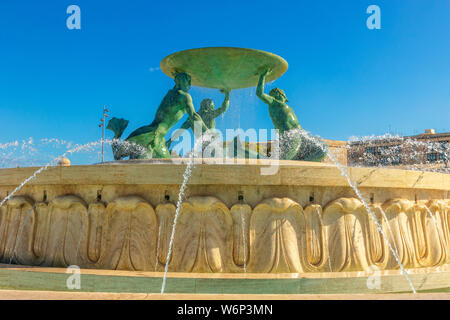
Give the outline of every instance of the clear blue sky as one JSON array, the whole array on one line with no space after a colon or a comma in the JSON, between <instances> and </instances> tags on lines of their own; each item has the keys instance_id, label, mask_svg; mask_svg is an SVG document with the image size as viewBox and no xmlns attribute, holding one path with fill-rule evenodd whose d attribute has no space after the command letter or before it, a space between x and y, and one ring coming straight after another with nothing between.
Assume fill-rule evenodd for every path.
<instances>
[{"instance_id":1,"label":"clear blue sky","mask_svg":"<svg viewBox=\"0 0 450 320\"><path fill-rule=\"evenodd\" d=\"M289 62L289 70L273 84L284 89L303 127L324 138L344 140L351 136L378 135L389 132L407 135L432 127L439 131L450 131L450 1L413 0L329 1L320 0L314 1L192 1L125 1L61 0L57 1L2 1L0 5L0 143L31 137L38 139L55 137L82 144L102 137L98 124L103 103L108 106L112 116L129 118L130 124L125 135L140 126L150 123L163 96L174 82L159 70L153 71L165 56L176 51L205 46L234 46L267 50L283 57ZM230 109L217 123L217 128L273 128L267 108L250 90L232 92ZM382 30L369 30L366 26L366 9L371 3L381 7ZM66 25L66 7L76 3L81 9L81 30L67 30ZM191 92L196 109L202 98L211 97L220 105L222 96L213 90L193 88Z\"/></svg>"}]
</instances>

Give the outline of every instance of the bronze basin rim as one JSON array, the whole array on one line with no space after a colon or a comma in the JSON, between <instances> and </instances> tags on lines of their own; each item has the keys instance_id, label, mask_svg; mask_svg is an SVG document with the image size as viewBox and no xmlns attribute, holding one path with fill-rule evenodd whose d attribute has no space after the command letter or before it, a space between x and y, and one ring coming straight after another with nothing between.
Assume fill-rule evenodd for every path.
<instances>
[{"instance_id":1,"label":"bronze basin rim","mask_svg":"<svg viewBox=\"0 0 450 320\"><path fill-rule=\"evenodd\" d=\"M273 53L257 49L237 47L230 47L218 46L216 47L209 47L193 48L180 51L171 54L162 59L160 66L161 70L169 77L174 78L174 75L179 72L186 72L191 76L192 85L201 87L223 89L234 89L247 88L256 86L258 79L258 74L267 66L273 70L267 75L266 82L270 82L275 80L282 76L288 69L288 62L283 58ZM214 60L214 65L210 63L204 70L200 70L195 67L190 70L188 62L195 61L202 61L201 64L207 65L204 58L214 56L223 58L223 63L218 63ZM225 69L229 71L219 75L212 71L214 69ZM237 59L230 59L230 54L235 56L242 55ZM235 72L228 72L231 71L239 70L239 73ZM215 74L212 78L210 74ZM221 83L226 82L226 84Z\"/></svg>"}]
</instances>

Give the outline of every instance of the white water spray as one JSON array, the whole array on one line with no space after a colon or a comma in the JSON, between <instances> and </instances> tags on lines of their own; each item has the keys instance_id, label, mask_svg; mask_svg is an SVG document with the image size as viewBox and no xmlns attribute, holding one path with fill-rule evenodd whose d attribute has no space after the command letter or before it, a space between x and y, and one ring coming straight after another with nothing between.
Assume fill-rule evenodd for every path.
<instances>
[{"instance_id":1,"label":"white water spray","mask_svg":"<svg viewBox=\"0 0 450 320\"><path fill-rule=\"evenodd\" d=\"M387 236L384 231L380 223L355 184L351 179L347 171L330 151L323 147L323 144L316 138L312 136L307 132L303 130L292 130L292 134L299 134L303 137L314 143L322 149L335 164L341 172L341 173L346 179L349 185L354 191L373 220L376 223L378 231L381 233L384 238L396 261L400 267L402 272L407 280L413 292L416 293L415 288L406 270L400 260L396 252L390 243Z\"/></svg>"},{"instance_id":2,"label":"white water spray","mask_svg":"<svg viewBox=\"0 0 450 320\"><path fill-rule=\"evenodd\" d=\"M173 244L175 235L176 226L181 208L185 191L187 184L192 172L192 168L194 164L194 159L196 151L199 146L202 146L203 142L208 141L213 137L209 136L207 137L204 135L196 141L193 149L189 156L189 159L185 171L183 175L183 181L179 191L176 210L170 239L168 252L166 262L161 290L161 294L163 294L165 289L167 274L170 261L172 253Z\"/></svg>"},{"instance_id":3,"label":"white water spray","mask_svg":"<svg viewBox=\"0 0 450 320\"><path fill-rule=\"evenodd\" d=\"M161 290L161 294L163 294L165 289L167 273L170 260L171 259L173 243L175 234L176 226L181 208L182 202L183 202L183 198L187 183L191 175L194 157L194 153L191 153L186 169L183 175L183 181L179 193L178 197L176 210L174 219L172 231L169 244L169 248L164 272L163 280Z\"/></svg>"},{"instance_id":4,"label":"white water spray","mask_svg":"<svg viewBox=\"0 0 450 320\"><path fill-rule=\"evenodd\" d=\"M381 205L379 206L378 207L383 217L386 222L387 227L390 235L392 235L391 236L393 240L394 234L392 230L388 219L386 214ZM394 246L397 254L398 256L398 249L396 245L395 241L393 241Z\"/></svg>"},{"instance_id":5,"label":"white water spray","mask_svg":"<svg viewBox=\"0 0 450 320\"><path fill-rule=\"evenodd\" d=\"M438 232L441 239L445 239L444 233L442 228L438 223L435 217L432 213L430 209L426 206L425 207L428 214L431 218Z\"/></svg>"},{"instance_id":6,"label":"white water spray","mask_svg":"<svg viewBox=\"0 0 450 320\"><path fill-rule=\"evenodd\" d=\"M91 151L95 147L101 145L102 141L103 140L91 142L83 145L77 145L73 148L67 151L61 155L55 158L45 165L34 172L31 176L26 179L17 187L0 202L0 208L6 202L10 199L21 189L29 182L34 179L42 172L46 170L51 166L55 165L56 163L67 155L83 151ZM132 142L125 141L121 141L125 148L143 149L142 147ZM104 143L112 144L113 143L117 143L118 140L114 139L115 140L104 140Z\"/></svg>"}]
</instances>

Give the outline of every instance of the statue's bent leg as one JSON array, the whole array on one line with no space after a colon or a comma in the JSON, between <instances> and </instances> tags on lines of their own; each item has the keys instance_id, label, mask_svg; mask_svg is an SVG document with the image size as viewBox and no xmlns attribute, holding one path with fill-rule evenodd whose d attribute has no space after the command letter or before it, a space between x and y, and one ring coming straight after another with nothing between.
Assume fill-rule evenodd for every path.
<instances>
[{"instance_id":1,"label":"statue's bent leg","mask_svg":"<svg viewBox=\"0 0 450 320\"><path fill-rule=\"evenodd\" d=\"M127 140L130 143L134 145L130 154L130 159L139 159L162 158L170 158L170 153L167 148L165 142L164 135L159 133L158 128L132 137Z\"/></svg>"}]
</instances>

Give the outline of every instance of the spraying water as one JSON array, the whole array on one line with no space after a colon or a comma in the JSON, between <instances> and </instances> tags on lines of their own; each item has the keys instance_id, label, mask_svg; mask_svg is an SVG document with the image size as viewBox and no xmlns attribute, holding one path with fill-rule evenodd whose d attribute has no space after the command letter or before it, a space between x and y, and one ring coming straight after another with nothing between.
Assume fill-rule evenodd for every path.
<instances>
[{"instance_id":1,"label":"spraying water","mask_svg":"<svg viewBox=\"0 0 450 320\"><path fill-rule=\"evenodd\" d=\"M383 217L384 220L385 218L386 223L389 233L393 240L393 238L394 234L392 230L388 219L386 214L381 205L378 207ZM397 254L398 256L398 249L396 245L395 241L393 241L394 246Z\"/></svg>"},{"instance_id":2,"label":"spraying water","mask_svg":"<svg viewBox=\"0 0 450 320\"><path fill-rule=\"evenodd\" d=\"M0 207L7 201L27 183L32 180L43 171L47 169L53 162L52 162L42 167L36 171L33 175L29 177L25 180L9 194L0 202Z\"/></svg>"},{"instance_id":3,"label":"spraying water","mask_svg":"<svg viewBox=\"0 0 450 320\"><path fill-rule=\"evenodd\" d=\"M441 239L445 239L444 233L442 228L438 223L435 217L432 213L430 209L426 206L425 207L428 214L431 218L434 224L435 225Z\"/></svg>"},{"instance_id":4,"label":"spraying water","mask_svg":"<svg viewBox=\"0 0 450 320\"><path fill-rule=\"evenodd\" d=\"M348 142L347 147L357 154L359 154L359 158L350 157L351 161L357 160L370 165L374 165L378 163L378 167L394 166L404 162L403 169L450 173L450 168L444 166L446 159L450 159L450 143L447 141L422 141L409 137L402 137L398 135L385 134L380 136L351 137ZM428 214L431 218L437 229L442 234L443 232L430 210L426 207ZM381 206L379 208L385 220L386 220L389 233L393 235L391 228L385 213ZM432 161L427 159L427 154L439 154L440 160Z\"/></svg>"},{"instance_id":5,"label":"spraying water","mask_svg":"<svg viewBox=\"0 0 450 320\"><path fill-rule=\"evenodd\" d=\"M386 167L393 166L408 170L415 170L437 172L450 173L449 161L450 157L450 143L447 141L437 141L429 140L422 141L412 137L403 137L396 135L386 134L381 136L351 137L346 145L349 151L349 166L371 166Z\"/></svg>"},{"instance_id":6,"label":"spraying water","mask_svg":"<svg viewBox=\"0 0 450 320\"><path fill-rule=\"evenodd\" d=\"M58 155L53 155L55 151L59 154L64 152L58 149L64 148L69 149L73 143L61 139L53 138L46 138L35 141L36 140L31 137L26 140L18 141L14 141L6 143L0 143L0 166L5 168L10 167L37 166L41 166L56 157Z\"/></svg>"},{"instance_id":7,"label":"spraying water","mask_svg":"<svg viewBox=\"0 0 450 320\"><path fill-rule=\"evenodd\" d=\"M161 294L163 294L165 289L167 273L170 260L171 259L173 243L175 234L176 226L181 207L186 186L191 174L193 163L194 153L191 153L189 160L187 164L186 169L183 175L183 181L179 193L178 197L176 210L174 219L172 231L169 244L169 248L165 267L164 272L163 280L161 290Z\"/></svg>"},{"instance_id":8,"label":"spraying water","mask_svg":"<svg viewBox=\"0 0 450 320\"><path fill-rule=\"evenodd\" d=\"M402 272L407 280L413 292L416 293L415 288L406 270L400 260L396 252L390 243L380 223L355 184L350 177L347 171L330 151L326 148L324 148L323 144L318 138L311 136L307 131L303 130L294 129L286 134L300 136L315 144L321 148L326 152L328 156L338 168L346 179L349 185L354 191L357 196L360 200L374 222L376 223L378 231L381 233L394 257L396 261L400 267Z\"/></svg>"},{"instance_id":9,"label":"spraying water","mask_svg":"<svg viewBox=\"0 0 450 320\"><path fill-rule=\"evenodd\" d=\"M0 202L0 207L12 197L20 190L29 182L36 178L40 173L46 170L50 167L54 165L60 160L69 154L72 154L83 151L92 151L94 147L101 145L102 141L103 140L91 142L83 145L77 145L73 148L67 151L61 155L55 158L45 165L34 172L31 176L26 179L17 187ZM144 148L132 142L123 141L121 143L127 148L142 149ZM112 140L104 140L104 143L112 144L118 142L117 138Z\"/></svg>"},{"instance_id":10,"label":"spraying water","mask_svg":"<svg viewBox=\"0 0 450 320\"><path fill-rule=\"evenodd\" d=\"M176 227L183 200L184 195L187 184L192 172L192 168L194 164L194 158L197 150L200 145L201 147L203 143L214 137L210 136L206 136L204 135L196 141L192 152L190 153L188 162L185 171L183 175L183 179L178 196L177 204L173 224L172 231L170 239L168 252L166 262L161 290L161 294L163 294L165 289L167 275L169 264L171 258L173 245L175 234Z\"/></svg>"}]
</instances>

